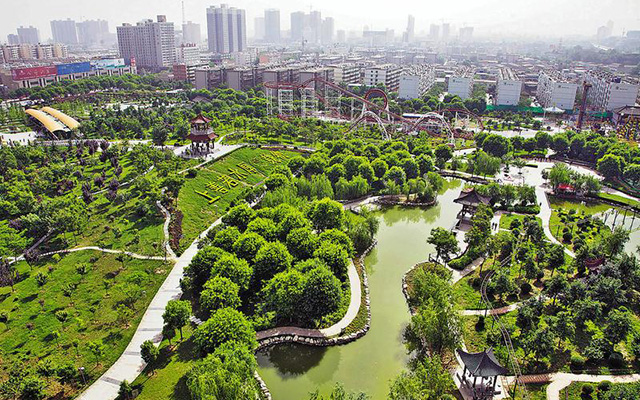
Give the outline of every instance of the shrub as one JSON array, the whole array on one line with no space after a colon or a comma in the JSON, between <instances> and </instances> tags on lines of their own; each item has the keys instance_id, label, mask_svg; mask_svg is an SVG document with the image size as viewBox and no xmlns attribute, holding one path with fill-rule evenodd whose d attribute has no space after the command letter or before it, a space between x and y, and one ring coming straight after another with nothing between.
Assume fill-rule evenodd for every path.
<instances>
[{"instance_id":1,"label":"shrub","mask_svg":"<svg viewBox=\"0 0 640 400\"><path fill-rule=\"evenodd\" d=\"M44 286L48 280L48 275L42 272L39 272L35 274L35 278L36 282L39 287Z\"/></svg>"},{"instance_id":2,"label":"shrub","mask_svg":"<svg viewBox=\"0 0 640 400\"><path fill-rule=\"evenodd\" d=\"M621 353L618 352L614 352L609 355L608 359L609 365L613 368L620 368L624 366L625 362L625 361Z\"/></svg>"},{"instance_id":3,"label":"shrub","mask_svg":"<svg viewBox=\"0 0 640 400\"><path fill-rule=\"evenodd\" d=\"M528 282L524 282L521 286L520 288L523 295L527 295L531 293L532 287Z\"/></svg>"},{"instance_id":4,"label":"shrub","mask_svg":"<svg viewBox=\"0 0 640 400\"><path fill-rule=\"evenodd\" d=\"M606 380L601 382L597 385L598 392L602 393L607 392L610 390L611 390L611 382Z\"/></svg>"},{"instance_id":5,"label":"shrub","mask_svg":"<svg viewBox=\"0 0 640 400\"><path fill-rule=\"evenodd\" d=\"M581 395L582 397L591 398L591 394L594 392L594 388L592 384L588 383L584 383L581 390Z\"/></svg>"},{"instance_id":6,"label":"shrub","mask_svg":"<svg viewBox=\"0 0 640 400\"><path fill-rule=\"evenodd\" d=\"M573 354L570 360L572 368L578 370L582 370L584 367L586 361L584 357L578 354Z\"/></svg>"}]
</instances>

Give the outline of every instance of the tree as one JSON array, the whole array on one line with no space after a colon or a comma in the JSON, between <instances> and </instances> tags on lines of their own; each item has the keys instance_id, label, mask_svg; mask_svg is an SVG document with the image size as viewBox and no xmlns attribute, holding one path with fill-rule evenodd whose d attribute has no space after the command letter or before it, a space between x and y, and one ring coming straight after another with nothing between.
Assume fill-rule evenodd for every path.
<instances>
[{"instance_id":1,"label":"tree","mask_svg":"<svg viewBox=\"0 0 640 400\"><path fill-rule=\"evenodd\" d=\"M555 350L555 334L547 327L545 328L539 328L531 335L524 338L523 347L534 354L537 361L538 360L550 356Z\"/></svg>"},{"instance_id":2,"label":"tree","mask_svg":"<svg viewBox=\"0 0 640 400\"><path fill-rule=\"evenodd\" d=\"M554 275L547 283L546 292L547 295L553 297L553 305L555 305L557 296L561 294L565 293L568 288L569 284L568 280L564 274Z\"/></svg>"},{"instance_id":3,"label":"tree","mask_svg":"<svg viewBox=\"0 0 640 400\"><path fill-rule=\"evenodd\" d=\"M285 245L280 242L274 242L266 244L259 249L254 260L254 278L259 283L271 279L276 273L281 272L289 268L292 262L292 258Z\"/></svg>"},{"instance_id":4,"label":"tree","mask_svg":"<svg viewBox=\"0 0 640 400\"><path fill-rule=\"evenodd\" d=\"M492 135L488 135L482 143L482 149L489 154L495 157L502 157L507 154L510 150L510 142L506 137L495 134L490 134Z\"/></svg>"},{"instance_id":5,"label":"tree","mask_svg":"<svg viewBox=\"0 0 640 400\"><path fill-rule=\"evenodd\" d=\"M167 304L163 316L164 324L173 329L179 329L182 340L183 336L182 328L189 323L189 319L191 315L191 305L189 301L183 300L170 300Z\"/></svg>"},{"instance_id":6,"label":"tree","mask_svg":"<svg viewBox=\"0 0 640 400\"><path fill-rule=\"evenodd\" d=\"M240 231L244 231L249 223L255 216L255 211L249 207L245 202L241 204L231 208L226 215L222 217L222 220L225 224L237 227Z\"/></svg>"},{"instance_id":7,"label":"tree","mask_svg":"<svg viewBox=\"0 0 640 400\"><path fill-rule=\"evenodd\" d=\"M397 166L392 166L386 173L384 176L384 181L393 181L396 185L401 186L405 184L407 177L405 171L401 168Z\"/></svg>"},{"instance_id":8,"label":"tree","mask_svg":"<svg viewBox=\"0 0 640 400\"><path fill-rule=\"evenodd\" d=\"M239 286L240 290L244 291L248 289L253 273L253 269L246 260L237 258L235 255L227 253L220 257L213 265L211 269L211 274L226 277Z\"/></svg>"},{"instance_id":9,"label":"tree","mask_svg":"<svg viewBox=\"0 0 640 400\"><path fill-rule=\"evenodd\" d=\"M571 169L566 164L562 163L556 163L549 172L549 180L552 186L554 191L562 184L567 184L571 183Z\"/></svg>"},{"instance_id":10,"label":"tree","mask_svg":"<svg viewBox=\"0 0 640 400\"><path fill-rule=\"evenodd\" d=\"M298 260L303 260L311 257L317 246L318 237L308 228L298 228L290 231L286 238L286 245L291 255Z\"/></svg>"},{"instance_id":11,"label":"tree","mask_svg":"<svg viewBox=\"0 0 640 400\"><path fill-rule=\"evenodd\" d=\"M366 394L362 392L357 394L353 393L348 393L344 388L341 383L336 383L331 392L326 396L321 396L317 390L310 394L309 400L368 400L369 398Z\"/></svg>"},{"instance_id":12,"label":"tree","mask_svg":"<svg viewBox=\"0 0 640 400\"><path fill-rule=\"evenodd\" d=\"M120 385L118 393L119 398L123 399L128 400L133 398L133 388L131 384L126 380L123 380Z\"/></svg>"},{"instance_id":13,"label":"tree","mask_svg":"<svg viewBox=\"0 0 640 400\"><path fill-rule=\"evenodd\" d=\"M239 294L239 286L235 283L226 277L216 276L205 283L204 288L200 295L200 304L203 310L205 310L210 314L221 308L226 308L228 307L236 309L241 305L241 300Z\"/></svg>"},{"instance_id":14,"label":"tree","mask_svg":"<svg viewBox=\"0 0 640 400\"><path fill-rule=\"evenodd\" d=\"M241 312L230 308L224 308L218 310L205 322L197 328L193 335L194 341L199 350L204 353L212 353L222 344L228 342L235 342L252 350L257 347L257 343L255 335L255 331L252 325Z\"/></svg>"},{"instance_id":15,"label":"tree","mask_svg":"<svg viewBox=\"0 0 640 400\"><path fill-rule=\"evenodd\" d=\"M624 171L624 179L630 183L632 184L636 184L636 185L640 184L640 163L635 163L637 164L633 164L627 165Z\"/></svg>"},{"instance_id":16,"label":"tree","mask_svg":"<svg viewBox=\"0 0 640 400\"><path fill-rule=\"evenodd\" d=\"M155 364L157 360L159 355L159 351L158 347L154 345L152 341L146 339L141 345L141 356L145 363L150 367L153 372L155 368Z\"/></svg>"},{"instance_id":17,"label":"tree","mask_svg":"<svg viewBox=\"0 0 640 400\"><path fill-rule=\"evenodd\" d=\"M315 229L321 231L334 228L341 229L345 221L345 216L343 208L341 204L328 198L325 198L321 200L316 200L311 203L307 210L307 216L311 221Z\"/></svg>"},{"instance_id":18,"label":"tree","mask_svg":"<svg viewBox=\"0 0 640 400\"><path fill-rule=\"evenodd\" d=\"M390 386L388 398L391 400L442 400L447 399L448 393L452 391L455 387L448 371L443 366L443 364L438 354L417 362L410 372L403 372L393 380Z\"/></svg>"},{"instance_id":19,"label":"tree","mask_svg":"<svg viewBox=\"0 0 640 400\"><path fill-rule=\"evenodd\" d=\"M253 351L241 344L234 342L228 342L221 345L211 354L196 363L186 375L186 385L190 400L205 400L216 399L223 400L260 398L261 394L259 386L254 376L257 365Z\"/></svg>"},{"instance_id":20,"label":"tree","mask_svg":"<svg viewBox=\"0 0 640 400\"><path fill-rule=\"evenodd\" d=\"M459 248L457 240L455 236L452 232L441 227L437 227L431 230L430 236L427 240L427 242L435 246L438 259L442 258L447 264L450 259L450 254L455 254L459 252Z\"/></svg>"},{"instance_id":21,"label":"tree","mask_svg":"<svg viewBox=\"0 0 640 400\"><path fill-rule=\"evenodd\" d=\"M321 260L326 264L336 277L343 281L345 281L347 277L347 273L350 262L348 253L342 246L329 242L324 241L315 251L313 256Z\"/></svg>"},{"instance_id":22,"label":"tree","mask_svg":"<svg viewBox=\"0 0 640 400\"><path fill-rule=\"evenodd\" d=\"M448 145L444 144L439 144L436 148L434 153L436 157L437 162L436 160L438 166L443 167L448 160L453 156L453 151Z\"/></svg>"},{"instance_id":23,"label":"tree","mask_svg":"<svg viewBox=\"0 0 640 400\"><path fill-rule=\"evenodd\" d=\"M270 280L266 284L261 293L261 297L264 298L266 304L269 309L275 311L278 319L283 320L288 320L289 324L291 321L304 318L302 303L306 281L306 277L297 268L285 271L277 274Z\"/></svg>"},{"instance_id":24,"label":"tree","mask_svg":"<svg viewBox=\"0 0 640 400\"><path fill-rule=\"evenodd\" d=\"M597 168L598 172L602 174L606 179L610 180L621 176L623 171L625 167L625 163L623 158L617 155L611 154L607 154L598 160L597 164Z\"/></svg>"},{"instance_id":25,"label":"tree","mask_svg":"<svg viewBox=\"0 0 640 400\"><path fill-rule=\"evenodd\" d=\"M151 133L153 143L156 145L164 146L165 143L168 138L168 131L167 127L161 124L157 124L159 125L154 126Z\"/></svg>"},{"instance_id":26,"label":"tree","mask_svg":"<svg viewBox=\"0 0 640 400\"><path fill-rule=\"evenodd\" d=\"M96 365L99 365L99 360L103 357L105 350L105 346L102 342L101 340L96 340L88 343L87 346L90 352L92 353L96 360Z\"/></svg>"},{"instance_id":27,"label":"tree","mask_svg":"<svg viewBox=\"0 0 640 400\"><path fill-rule=\"evenodd\" d=\"M305 318L312 321L319 319L325 315L336 311L341 303L342 295L341 283L329 270L324 267L317 267L307 273L302 296L302 304Z\"/></svg>"},{"instance_id":28,"label":"tree","mask_svg":"<svg viewBox=\"0 0 640 400\"><path fill-rule=\"evenodd\" d=\"M608 323L604 331L604 335L611 344L614 345L624 340L631 330L632 324L630 313L626 307L620 307L622 308L612 310L607 317Z\"/></svg>"}]
</instances>

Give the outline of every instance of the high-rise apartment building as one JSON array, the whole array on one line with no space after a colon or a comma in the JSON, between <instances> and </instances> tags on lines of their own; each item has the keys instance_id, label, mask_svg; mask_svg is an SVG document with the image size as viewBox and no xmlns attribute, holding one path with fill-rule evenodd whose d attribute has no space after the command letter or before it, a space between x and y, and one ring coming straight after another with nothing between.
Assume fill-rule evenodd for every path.
<instances>
[{"instance_id":1,"label":"high-rise apartment building","mask_svg":"<svg viewBox=\"0 0 640 400\"><path fill-rule=\"evenodd\" d=\"M450 35L450 24L448 23L443 23L442 26L442 40L448 40Z\"/></svg>"},{"instance_id":2,"label":"high-rise apartment building","mask_svg":"<svg viewBox=\"0 0 640 400\"><path fill-rule=\"evenodd\" d=\"M69 45L74 45L78 44L78 37L76 27L76 21L69 19L64 20L54 20L50 22L53 37L53 41L57 43L61 43Z\"/></svg>"},{"instance_id":3,"label":"high-rise apartment building","mask_svg":"<svg viewBox=\"0 0 640 400\"><path fill-rule=\"evenodd\" d=\"M190 21L182 24L183 37L183 42L189 44L194 44L199 45L201 42L201 31L200 24L194 23Z\"/></svg>"},{"instance_id":4,"label":"high-rise apartment building","mask_svg":"<svg viewBox=\"0 0 640 400\"><path fill-rule=\"evenodd\" d=\"M635 105L639 90L639 85L626 81L623 77L614 75L608 72L595 70L590 70L584 75L584 80L592 86L588 91L587 100L588 104L597 110L603 112L626 106L631 106Z\"/></svg>"},{"instance_id":5,"label":"high-rise apartment building","mask_svg":"<svg viewBox=\"0 0 640 400\"><path fill-rule=\"evenodd\" d=\"M264 13L264 28L265 32L264 37L265 41L269 43L276 43L280 42L281 38L280 15L280 11L277 9L267 9Z\"/></svg>"},{"instance_id":6,"label":"high-rise apartment building","mask_svg":"<svg viewBox=\"0 0 640 400\"><path fill-rule=\"evenodd\" d=\"M264 40L265 36L265 20L264 16L260 16L262 17L256 17L254 20L254 39L257 40Z\"/></svg>"},{"instance_id":7,"label":"high-rise apartment building","mask_svg":"<svg viewBox=\"0 0 640 400\"><path fill-rule=\"evenodd\" d=\"M305 26L307 17L305 13L301 11L291 13L291 39L295 42L299 42L303 40Z\"/></svg>"},{"instance_id":8,"label":"high-rise apartment building","mask_svg":"<svg viewBox=\"0 0 640 400\"><path fill-rule=\"evenodd\" d=\"M321 43L324 45L329 45L333 44L334 40L334 28L335 30L334 19L331 17L326 17L322 22L322 26Z\"/></svg>"},{"instance_id":9,"label":"high-rise apartment building","mask_svg":"<svg viewBox=\"0 0 640 400\"><path fill-rule=\"evenodd\" d=\"M225 54L245 51L246 45L246 21L245 10L239 9L223 4L219 6L210 6L207 10L207 23L208 43L209 51L214 53Z\"/></svg>"},{"instance_id":10,"label":"high-rise apartment building","mask_svg":"<svg viewBox=\"0 0 640 400\"><path fill-rule=\"evenodd\" d=\"M335 65L329 65L329 68L333 68L333 77L335 83L354 84L358 84L360 80L360 68L356 65L352 63L343 63Z\"/></svg>"},{"instance_id":11,"label":"high-rise apartment building","mask_svg":"<svg viewBox=\"0 0 640 400\"><path fill-rule=\"evenodd\" d=\"M87 46L93 46L105 43L109 34L108 22L105 20L88 20L77 23L78 40L80 44Z\"/></svg>"},{"instance_id":12,"label":"high-rise apartment building","mask_svg":"<svg viewBox=\"0 0 640 400\"><path fill-rule=\"evenodd\" d=\"M466 41L471 40L473 34L474 28L472 27L462 27L464 28L460 28L459 35L461 41Z\"/></svg>"},{"instance_id":13,"label":"high-rise apartment building","mask_svg":"<svg viewBox=\"0 0 640 400\"><path fill-rule=\"evenodd\" d=\"M407 28L405 32L403 37L403 41L407 43L411 43L414 41L415 33L415 18L413 15L409 15L408 18Z\"/></svg>"},{"instance_id":14,"label":"high-rise apartment building","mask_svg":"<svg viewBox=\"0 0 640 400\"><path fill-rule=\"evenodd\" d=\"M511 68L501 68L498 73L496 88L496 92L495 105L504 105L513 106L518 105L520 98L523 83L513 71Z\"/></svg>"},{"instance_id":15,"label":"high-rise apartment building","mask_svg":"<svg viewBox=\"0 0 640 400\"><path fill-rule=\"evenodd\" d=\"M536 96L541 105L546 108L557 108L565 110L569 110L573 109L577 92L578 84L570 81L556 71L546 70L548 71L541 71L538 79L538 83L536 92Z\"/></svg>"},{"instance_id":16,"label":"high-rise apartment building","mask_svg":"<svg viewBox=\"0 0 640 400\"><path fill-rule=\"evenodd\" d=\"M174 26L172 22L167 22L165 15L157 15L157 23L149 19L138 23L136 25L126 24L117 27L117 36L120 55L129 62L134 59L138 67L148 68L153 70L157 70L170 67L174 64L176 59Z\"/></svg>"},{"instance_id":17,"label":"high-rise apartment building","mask_svg":"<svg viewBox=\"0 0 640 400\"><path fill-rule=\"evenodd\" d=\"M17 29L18 39L20 44L38 44L40 41L40 37L38 29L32 26L26 27L21 26Z\"/></svg>"},{"instance_id":18,"label":"high-rise apartment building","mask_svg":"<svg viewBox=\"0 0 640 400\"><path fill-rule=\"evenodd\" d=\"M9 45L15 45L20 44L18 35L16 34L8 34L7 37L7 41Z\"/></svg>"},{"instance_id":19,"label":"high-rise apartment building","mask_svg":"<svg viewBox=\"0 0 640 400\"><path fill-rule=\"evenodd\" d=\"M312 11L309 13L308 26L305 30L306 32L305 38L308 42L316 44L320 42L321 38L322 30L322 17L320 11Z\"/></svg>"},{"instance_id":20,"label":"high-rise apartment building","mask_svg":"<svg viewBox=\"0 0 640 400\"><path fill-rule=\"evenodd\" d=\"M431 24L430 26L429 35L432 40L437 40L439 37L440 26L435 24Z\"/></svg>"}]
</instances>

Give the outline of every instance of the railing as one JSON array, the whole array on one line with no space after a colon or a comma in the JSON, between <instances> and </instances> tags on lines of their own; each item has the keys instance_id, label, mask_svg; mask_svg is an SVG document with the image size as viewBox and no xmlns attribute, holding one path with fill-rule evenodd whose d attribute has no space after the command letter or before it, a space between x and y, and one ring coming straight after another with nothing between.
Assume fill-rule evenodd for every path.
<instances>
[{"instance_id":1,"label":"railing","mask_svg":"<svg viewBox=\"0 0 640 400\"><path fill-rule=\"evenodd\" d=\"M489 313L498 326L508 351L510 363L515 376L516 385L514 388L514 396L518 383L522 388L522 399L530 399L527 391L521 370L517 361L515 353L509 332L501 322L499 316L493 313ZM481 286L481 293L482 301L486 304L487 310L492 309L492 305L486 293L487 288L490 281L495 272L496 271L490 270L483 280ZM506 258L500 263L500 267L503 268L510 262L510 258Z\"/></svg>"}]
</instances>

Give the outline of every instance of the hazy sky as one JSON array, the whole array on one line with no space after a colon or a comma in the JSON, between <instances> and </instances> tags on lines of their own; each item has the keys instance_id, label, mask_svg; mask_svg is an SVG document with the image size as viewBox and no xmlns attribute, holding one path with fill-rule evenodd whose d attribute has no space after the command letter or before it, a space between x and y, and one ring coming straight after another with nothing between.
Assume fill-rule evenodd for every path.
<instances>
[{"instance_id":1,"label":"hazy sky","mask_svg":"<svg viewBox=\"0 0 640 400\"><path fill-rule=\"evenodd\" d=\"M407 15L412 14L416 19L416 32L428 31L429 24L446 21L457 27L474 26L476 36L503 34L552 37L580 35L594 35L597 28L611 19L614 23L614 35L620 35L623 29L629 30L640 29L640 0L415 0L372 1L360 0L318 0L311 2L292 0L234 0L226 3L247 10L247 29L253 33L253 18L262 14L264 9L273 7L281 9L281 25L283 30L289 29L290 21L289 13L295 11L320 10L324 16L333 16L336 21L336 29L361 30L366 24L372 29L392 28L398 36L406 27ZM33 25L40 29L41 38L45 40L51 37L49 20L70 18L80 21L86 19L108 19L111 32L123 22L135 22L147 18L154 18L158 14L166 14L169 20L179 26L182 20L180 0L0 0L3 5L0 12L0 42L5 41L7 34L14 33L19 25ZM210 0L184 0L186 19L201 23L203 35L205 31L206 7L221 4Z\"/></svg>"}]
</instances>

